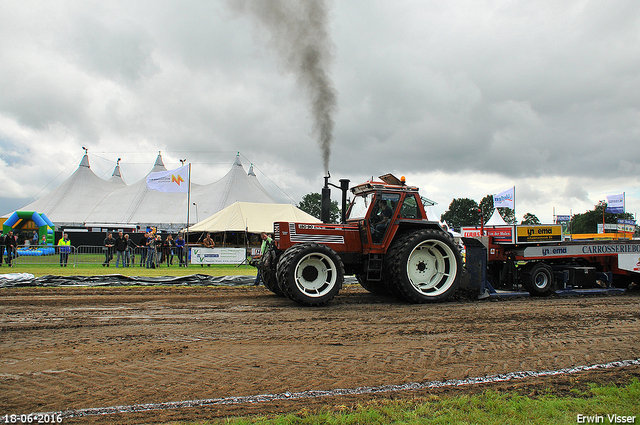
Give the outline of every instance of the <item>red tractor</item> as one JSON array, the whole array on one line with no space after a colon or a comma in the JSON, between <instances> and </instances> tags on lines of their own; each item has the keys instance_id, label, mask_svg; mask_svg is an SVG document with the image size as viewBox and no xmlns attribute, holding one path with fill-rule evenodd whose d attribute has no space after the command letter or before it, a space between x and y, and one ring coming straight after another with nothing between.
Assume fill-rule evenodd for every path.
<instances>
[{"instance_id":1,"label":"red tractor","mask_svg":"<svg viewBox=\"0 0 640 425\"><path fill-rule=\"evenodd\" d=\"M371 293L391 294L402 300L413 303L422 303L443 301L451 297L458 287L462 268L461 255L452 237L437 222L429 221L417 187L407 186L404 181L389 174L379 178L383 181L370 181L350 188L354 198L346 210L346 195L349 180L341 180L343 195L343 224L327 224L326 220L329 201L328 176L323 191L323 223L274 222L274 241L263 257L259 267L265 286L277 295L284 295L301 304L312 306L325 304L337 295L342 286L345 275L355 275L360 284Z\"/></svg>"}]
</instances>

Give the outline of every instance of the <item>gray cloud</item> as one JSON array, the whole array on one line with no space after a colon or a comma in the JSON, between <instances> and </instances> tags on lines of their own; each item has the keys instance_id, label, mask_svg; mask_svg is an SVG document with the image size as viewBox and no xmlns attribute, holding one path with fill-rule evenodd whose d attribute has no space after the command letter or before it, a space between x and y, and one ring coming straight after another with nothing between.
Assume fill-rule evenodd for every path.
<instances>
[{"instance_id":1,"label":"gray cloud","mask_svg":"<svg viewBox=\"0 0 640 425\"><path fill-rule=\"evenodd\" d=\"M133 84L144 78L148 78L159 71L151 55L156 44L147 32L133 21L127 18L104 22L97 16L80 15L76 17L69 34L60 41L60 50L68 52L68 60L79 68L84 69L101 77L120 83Z\"/></svg>"},{"instance_id":2,"label":"gray cloud","mask_svg":"<svg viewBox=\"0 0 640 425\"><path fill-rule=\"evenodd\" d=\"M329 92L337 95L324 111L332 138L330 158L332 175L357 180L391 171L414 176L435 189L446 206L452 197L481 197L516 184L522 187L520 199L535 208L589 208L603 194L628 191L628 205L634 205L640 167L640 2L617 0L604 3L575 1L509 2L438 2L326 1L327 14L313 15L304 7L322 3L286 1L269 2L246 1L34 2L0 2L0 135L25 149L4 154L1 178L45 169L41 146L56 146L61 165L46 163L47 174L28 183L42 188L70 162L79 162L83 144L107 158L123 157L123 169L133 181L145 174L159 149L176 158L190 156L206 181L221 177L210 164L230 163L238 150L296 199L321 187L324 162L318 144L318 111L313 111L299 68L306 41L287 34L286 27L318 35L324 44L317 52L326 61ZM319 26L305 29L302 16L320 16ZM14 181L11 196L23 196L26 188ZM109 164L96 171L109 174ZM269 14L287 10L290 15Z\"/></svg>"}]
</instances>

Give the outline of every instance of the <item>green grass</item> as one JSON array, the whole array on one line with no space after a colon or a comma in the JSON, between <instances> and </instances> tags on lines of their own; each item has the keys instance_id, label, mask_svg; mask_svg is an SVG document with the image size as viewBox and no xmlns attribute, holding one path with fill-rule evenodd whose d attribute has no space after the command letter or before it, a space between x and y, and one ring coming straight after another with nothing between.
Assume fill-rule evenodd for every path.
<instances>
[{"instance_id":1,"label":"green grass","mask_svg":"<svg viewBox=\"0 0 640 425\"><path fill-rule=\"evenodd\" d=\"M514 393L500 393L490 390L477 395L448 396L440 397L436 396L409 400L376 400L350 408L343 406L334 406L315 413L305 409L292 414L269 417L255 417L233 418L208 422L196 422L188 424L227 424L234 425L257 424L289 425L316 424L354 425L367 424L501 424L576 424L579 414L587 416L599 415L603 417L601 423L610 423L606 415L635 416L635 423L640 423L640 380L634 379L629 385L618 387L613 385L603 386L592 384L587 391L572 391L572 395L560 396L552 395L550 390L544 395L532 398Z\"/></svg>"},{"instance_id":2,"label":"green grass","mask_svg":"<svg viewBox=\"0 0 640 425\"><path fill-rule=\"evenodd\" d=\"M66 267L60 267L58 263L40 264L24 264L14 263L14 267L8 268L4 263L0 269L0 274L7 273L30 273L37 277L46 275L67 276L92 276L112 274L120 274L126 276L145 276L149 277L166 276L181 276L197 274L203 274L215 276L223 276L240 275L255 276L257 269L248 265L214 265L202 267L198 265L189 265L189 267L179 267L175 264L169 267L162 265L155 269L142 268L137 266L125 268L115 268L115 263L113 260L109 268L104 267L99 264L78 264L75 267L71 264Z\"/></svg>"},{"instance_id":3,"label":"green grass","mask_svg":"<svg viewBox=\"0 0 640 425\"><path fill-rule=\"evenodd\" d=\"M196 274L204 274L216 276L246 275L255 276L258 270L247 264L239 265L219 265L203 266L189 264L189 267L178 267L178 258L174 255L173 266L167 267L165 263L154 269L139 267L140 261L140 256L136 254L134 267L125 268L121 267L115 268L116 259L114 255L109 268L101 266L105 258L103 251L99 250L94 253L70 254L67 267L60 267L59 263L60 259L59 254L38 256L20 256L13 261L13 267L5 269L6 264L1 264L0 273L30 273L37 277L47 275L70 276L74 275L83 276L91 276L111 274L119 274L127 276L146 276L150 277L165 276L182 276Z\"/></svg>"}]
</instances>

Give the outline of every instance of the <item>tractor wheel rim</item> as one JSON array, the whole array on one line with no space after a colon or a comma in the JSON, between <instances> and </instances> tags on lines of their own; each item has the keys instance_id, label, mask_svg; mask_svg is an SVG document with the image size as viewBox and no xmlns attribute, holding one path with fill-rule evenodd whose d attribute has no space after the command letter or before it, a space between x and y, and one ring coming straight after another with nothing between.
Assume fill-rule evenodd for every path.
<instances>
[{"instance_id":1,"label":"tractor wheel rim","mask_svg":"<svg viewBox=\"0 0 640 425\"><path fill-rule=\"evenodd\" d=\"M437 296L447 291L455 281L457 273L457 265L455 253L447 244L437 240L426 240L416 246L409 255L407 263L407 275L413 287L419 292L427 296Z\"/></svg>"},{"instance_id":2,"label":"tractor wheel rim","mask_svg":"<svg viewBox=\"0 0 640 425\"><path fill-rule=\"evenodd\" d=\"M294 272L295 282L298 289L306 295L312 297L320 297L326 294L334 287L337 280L337 267L333 260L327 255L320 253L311 253L304 256L297 264Z\"/></svg>"}]
</instances>

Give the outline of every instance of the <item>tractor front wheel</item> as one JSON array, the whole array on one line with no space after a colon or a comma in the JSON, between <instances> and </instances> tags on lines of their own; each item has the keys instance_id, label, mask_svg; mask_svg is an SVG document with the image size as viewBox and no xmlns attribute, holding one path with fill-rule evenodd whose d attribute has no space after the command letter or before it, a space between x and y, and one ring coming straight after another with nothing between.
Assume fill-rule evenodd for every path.
<instances>
[{"instance_id":1,"label":"tractor front wheel","mask_svg":"<svg viewBox=\"0 0 640 425\"><path fill-rule=\"evenodd\" d=\"M278 262L277 271L278 284L283 293L291 299L301 304L312 306L323 305L335 297L341 288L344 280L344 267L338 255L329 247L315 243L304 243L295 245L286 250Z\"/></svg>"},{"instance_id":2,"label":"tractor front wheel","mask_svg":"<svg viewBox=\"0 0 640 425\"><path fill-rule=\"evenodd\" d=\"M261 279L265 287L278 296L282 296L284 295L277 282L276 272L277 262L277 258L275 250L272 244L266 251L260 260L259 267Z\"/></svg>"}]
</instances>

